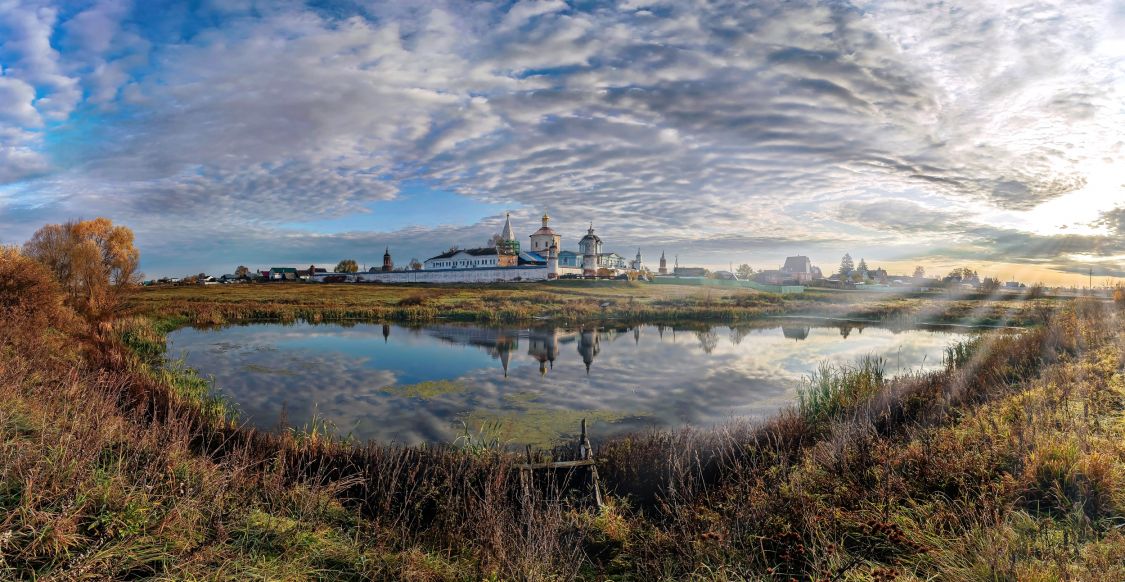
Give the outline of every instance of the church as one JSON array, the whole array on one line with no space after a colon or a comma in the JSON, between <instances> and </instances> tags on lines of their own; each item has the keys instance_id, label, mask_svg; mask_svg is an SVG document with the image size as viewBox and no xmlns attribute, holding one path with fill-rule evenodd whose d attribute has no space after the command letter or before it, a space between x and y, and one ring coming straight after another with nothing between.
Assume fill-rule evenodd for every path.
<instances>
[{"instance_id":1,"label":"church","mask_svg":"<svg viewBox=\"0 0 1125 582\"><path fill-rule=\"evenodd\" d=\"M510 213L505 216L505 223L499 239L494 246L465 249L454 249L428 259L423 264L423 270L501 268L505 267L532 266L547 267L551 248L557 254L561 237L548 227L549 216L544 214L542 218L543 226L531 236L531 246L534 252L523 251L516 237L510 218Z\"/></svg>"},{"instance_id":2,"label":"church","mask_svg":"<svg viewBox=\"0 0 1125 582\"><path fill-rule=\"evenodd\" d=\"M486 269L508 267L546 267L548 280L565 275L593 277L608 270L612 275L629 270L640 270L642 266L639 248L632 262L614 252L603 252L603 241L595 232L592 224L578 243L578 252L562 250L562 236L550 226L550 216L544 212L541 218L541 226L529 236L529 246L523 249L512 227L510 213L505 218L505 223L499 238L494 246L466 249L453 249L424 261L424 270L465 269Z\"/></svg>"},{"instance_id":3,"label":"church","mask_svg":"<svg viewBox=\"0 0 1125 582\"><path fill-rule=\"evenodd\" d=\"M602 239L595 233L592 225L578 242L579 252L562 250L562 236L549 225L551 218L546 212L541 216L541 226L529 236L528 245L525 249L516 234L509 213L505 217L503 230L490 246L463 249L455 248L424 260L420 269L394 270L388 249L385 253L383 271L373 269L369 272L347 275L348 281L399 283L475 283L547 280L562 277L595 277L642 270L640 248L632 261L612 252L604 252ZM324 277L311 277L315 282Z\"/></svg>"}]
</instances>

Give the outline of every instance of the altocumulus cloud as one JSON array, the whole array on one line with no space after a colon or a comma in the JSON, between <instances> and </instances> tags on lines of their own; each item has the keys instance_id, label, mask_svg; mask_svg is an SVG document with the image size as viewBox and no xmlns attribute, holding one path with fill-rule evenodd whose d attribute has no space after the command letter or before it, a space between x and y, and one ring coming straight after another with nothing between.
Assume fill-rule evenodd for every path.
<instances>
[{"instance_id":1,"label":"altocumulus cloud","mask_svg":"<svg viewBox=\"0 0 1125 582\"><path fill-rule=\"evenodd\" d=\"M910 239L956 237L965 252L1020 249L1019 237L1034 237L1026 259L1037 264L1081 252L1111 262L1118 248L1095 235L1055 237L985 224L988 210L1019 213L1083 188L1104 187L1107 236L1115 203L1125 198L1118 182L1106 187L1095 180L1122 159L1122 44L1114 31L1125 28L1125 15L1114 2L1023 2L753 2L412 2L132 3L126 0L57 3L29 0L0 0L0 226L13 243L44 221L103 213L136 228L151 271L180 266L170 256L210 269L235 261L326 261L387 243L423 256L450 242L478 243L495 229L495 216L471 215L436 238L405 222L398 228L317 231L300 223L360 216L403 194L404 184L418 182L482 202L513 206L524 221L549 208L569 235L595 217L620 252L634 245L679 245L699 260L776 253L798 241L815 250L856 241L848 227L886 224L877 241L890 250Z\"/></svg>"}]
</instances>

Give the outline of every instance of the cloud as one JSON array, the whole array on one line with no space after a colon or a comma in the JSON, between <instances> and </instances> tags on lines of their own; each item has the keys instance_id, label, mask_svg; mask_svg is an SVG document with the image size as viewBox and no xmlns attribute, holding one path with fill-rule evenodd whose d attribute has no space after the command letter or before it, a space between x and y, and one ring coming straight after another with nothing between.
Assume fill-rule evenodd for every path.
<instances>
[{"instance_id":1,"label":"cloud","mask_svg":"<svg viewBox=\"0 0 1125 582\"><path fill-rule=\"evenodd\" d=\"M27 83L18 79L5 77L0 77L0 123L8 123L13 125L33 127L41 125L42 121L39 113L32 104L35 99L35 88Z\"/></svg>"},{"instance_id":2,"label":"cloud","mask_svg":"<svg viewBox=\"0 0 1125 582\"><path fill-rule=\"evenodd\" d=\"M893 199L876 202L843 205L837 212L842 220L860 224L877 231L889 231L905 235L926 237L932 241L931 252L962 260L974 260L1051 265L1055 270L1066 273L1086 273L1092 268L1106 276L1125 276L1125 267L1120 260L1125 254L1125 242L1118 229L1115 234L1069 234L1045 235L1014 229L975 223L954 210L934 209L910 201ZM1103 214L1097 225L1121 229L1122 209L1118 208Z\"/></svg>"},{"instance_id":3,"label":"cloud","mask_svg":"<svg viewBox=\"0 0 1125 582\"><path fill-rule=\"evenodd\" d=\"M1095 225L1106 227L1120 236L1125 236L1125 206L1121 206L1105 212L1101 216Z\"/></svg>"},{"instance_id":4,"label":"cloud","mask_svg":"<svg viewBox=\"0 0 1125 582\"><path fill-rule=\"evenodd\" d=\"M0 38L4 39L0 44L0 56L5 64L5 76L17 78L42 89L46 93L36 99L35 106L42 116L49 119L65 119L75 107L82 96L76 79L63 73L59 63L60 54L51 46L51 36L57 23L58 8L46 6L37 6L35 2L27 3L6 0L0 3Z\"/></svg>"},{"instance_id":5,"label":"cloud","mask_svg":"<svg viewBox=\"0 0 1125 582\"><path fill-rule=\"evenodd\" d=\"M243 413L242 419L267 429L274 427L284 406L293 425L301 426L317 418L332 422L342 431L386 442L449 442L458 436L457 419L548 418L560 415L595 418L605 415L623 420L596 429L600 436L661 426L713 426L734 417L764 417L792 400L795 388L819 361L848 366L864 356L882 357L893 374L940 366L942 349L952 340L952 333L912 331L902 334L876 327L804 328L801 342L786 337L782 328L743 325L737 328L680 329L650 326L588 330L582 338L577 330L475 328L459 326L402 327L361 324L350 326L302 324L235 326L216 331L185 329L170 334L171 352L185 355L185 363L215 377L216 386L232 397ZM557 347L546 376L540 374L533 341ZM408 387L435 381L449 383L423 399L413 396ZM495 338L502 334L510 347L507 375L501 366ZM585 370L583 342L594 345L590 375ZM577 427L549 423L540 431L571 430ZM639 369L631 364L636 361L659 362ZM705 357L710 364L703 370L696 364ZM429 363L437 359L445 363L438 369Z\"/></svg>"},{"instance_id":6,"label":"cloud","mask_svg":"<svg viewBox=\"0 0 1125 582\"><path fill-rule=\"evenodd\" d=\"M844 222L866 226L878 230L890 230L900 233L912 235L946 235L951 231L963 231L965 227L963 219L951 211L929 207L909 200L899 199L888 199L878 201L844 204L835 216Z\"/></svg>"},{"instance_id":7,"label":"cloud","mask_svg":"<svg viewBox=\"0 0 1125 582\"><path fill-rule=\"evenodd\" d=\"M913 2L718 2L704 6L650 1L591 5L526 1L505 6L440 2L307 5L286 1L256 8L228 4L152 12L151 5L101 0L74 12L43 4L0 0L4 63L0 100L14 105L0 113L0 180L34 180L21 203L59 208L64 214L106 213L181 248L194 236L163 227L190 218L201 232L246 232L326 256L340 235L294 231L294 223L366 212L367 203L401 196L401 184L413 179L478 200L526 209L529 216L548 208L568 233L593 218L623 246L676 244L701 258L855 243L870 224L886 224L875 236L884 246L953 238L972 247L1017 236L985 230L989 211L1022 212L1089 185L1091 167L1121 158L1120 70L1110 43L1118 17L1109 3L1017 2L995 5L960 0L923 6ZM1113 246L1082 237L1057 241L1059 249L1093 243L1092 253ZM406 245L417 239L406 223L402 233L366 233Z\"/></svg>"},{"instance_id":8,"label":"cloud","mask_svg":"<svg viewBox=\"0 0 1125 582\"><path fill-rule=\"evenodd\" d=\"M522 0L510 8L502 20L499 27L499 31L508 31L519 28L538 16L558 12L567 9L566 1L558 0Z\"/></svg>"}]
</instances>

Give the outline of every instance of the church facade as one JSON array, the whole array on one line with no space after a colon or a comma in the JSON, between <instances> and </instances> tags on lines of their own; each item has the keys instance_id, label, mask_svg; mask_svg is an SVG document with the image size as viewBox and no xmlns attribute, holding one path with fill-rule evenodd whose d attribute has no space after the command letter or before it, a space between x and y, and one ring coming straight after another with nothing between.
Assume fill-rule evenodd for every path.
<instances>
[{"instance_id":1,"label":"church facade","mask_svg":"<svg viewBox=\"0 0 1125 582\"><path fill-rule=\"evenodd\" d=\"M360 282L422 282L443 283L521 281L554 279L564 275L594 277L607 272L613 275L630 270L642 270L640 248L632 261L616 253L604 251L602 239L595 233L593 223L578 242L579 252L562 250L562 236L549 225L551 218L546 212L541 216L541 226L529 236L529 245L525 248L519 241L512 224L510 214L506 215L502 231L490 246L463 249L455 248L425 260L419 270L395 270L387 248L382 269L347 275L346 280ZM325 281L324 277L311 277L315 281Z\"/></svg>"}]
</instances>

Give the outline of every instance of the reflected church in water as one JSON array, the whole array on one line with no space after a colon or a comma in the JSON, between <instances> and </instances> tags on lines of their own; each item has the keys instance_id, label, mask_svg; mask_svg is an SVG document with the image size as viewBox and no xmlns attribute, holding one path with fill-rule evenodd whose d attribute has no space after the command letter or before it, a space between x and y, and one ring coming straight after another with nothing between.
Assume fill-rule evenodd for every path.
<instances>
[{"instance_id":1,"label":"reflected church in water","mask_svg":"<svg viewBox=\"0 0 1125 582\"><path fill-rule=\"evenodd\" d=\"M391 324L259 324L211 330L182 329L170 334L171 349L186 352L187 364L214 376L224 392L257 428L275 427L282 412L298 426L323 417L359 437L402 442L450 442L468 425L473 431L484 422L499 420L514 426L524 418L540 432L572 430L571 418L599 418L598 435L639 431L652 426L708 425L736 416L755 417L788 404L799 381L827 359L843 365L872 354L886 358L889 373L940 366L942 352L953 338L948 332L902 331L852 323L828 325L813 321L775 320L715 326L706 324L631 324L613 322L584 326L484 327L453 323L411 326Z\"/></svg>"},{"instance_id":2,"label":"reflected church in water","mask_svg":"<svg viewBox=\"0 0 1125 582\"><path fill-rule=\"evenodd\" d=\"M719 337L715 330L720 328L707 325L673 326L664 324L653 326L642 325L603 327L590 326L573 329L560 327L520 328L494 328L449 324L411 329L417 333L423 333L450 345L471 346L479 348L498 361L505 377L509 374L512 359L524 353L538 363L539 375L544 376L553 369L556 361L571 349L576 351L588 375L602 350L602 343L615 341L622 337L632 336L633 342L639 345L644 327L656 329L660 341L664 341L666 333L673 344L677 343L677 332L691 332L705 353L711 353L718 344ZM808 325L747 324L729 327L731 340L736 346L745 335L755 330L780 329L783 338L799 341L807 340L814 326ZM847 322L831 326L816 326L839 328L841 337L846 338L857 326L862 334L862 327ZM384 324L382 330L384 342L389 341L392 326Z\"/></svg>"},{"instance_id":3,"label":"reflected church in water","mask_svg":"<svg viewBox=\"0 0 1125 582\"><path fill-rule=\"evenodd\" d=\"M414 333L423 333L450 345L478 347L500 363L504 378L508 377L513 358L525 354L538 363L539 376L546 376L556 362L573 348L583 363L587 376L591 372L605 342L612 342L630 335L634 343L640 345L643 327L656 331L660 342L668 338L672 344L677 344L677 333L689 332L706 355L711 353L719 344L718 327L705 324L683 325L643 325L589 326L573 329L562 327L515 328L495 328L466 325L448 324L410 329ZM777 331L786 339L800 342L808 339L815 328L838 329L840 337L847 339L853 331L863 332L865 324L852 322L838 322L831 324L788 323L784 324L757 322L728 327L730 342L737 346L749 333ZM384 343L389 341L392 325L382 324ZM684 344L684 349L689 349L689 344Z\"/></svg>"}]
</instances>

